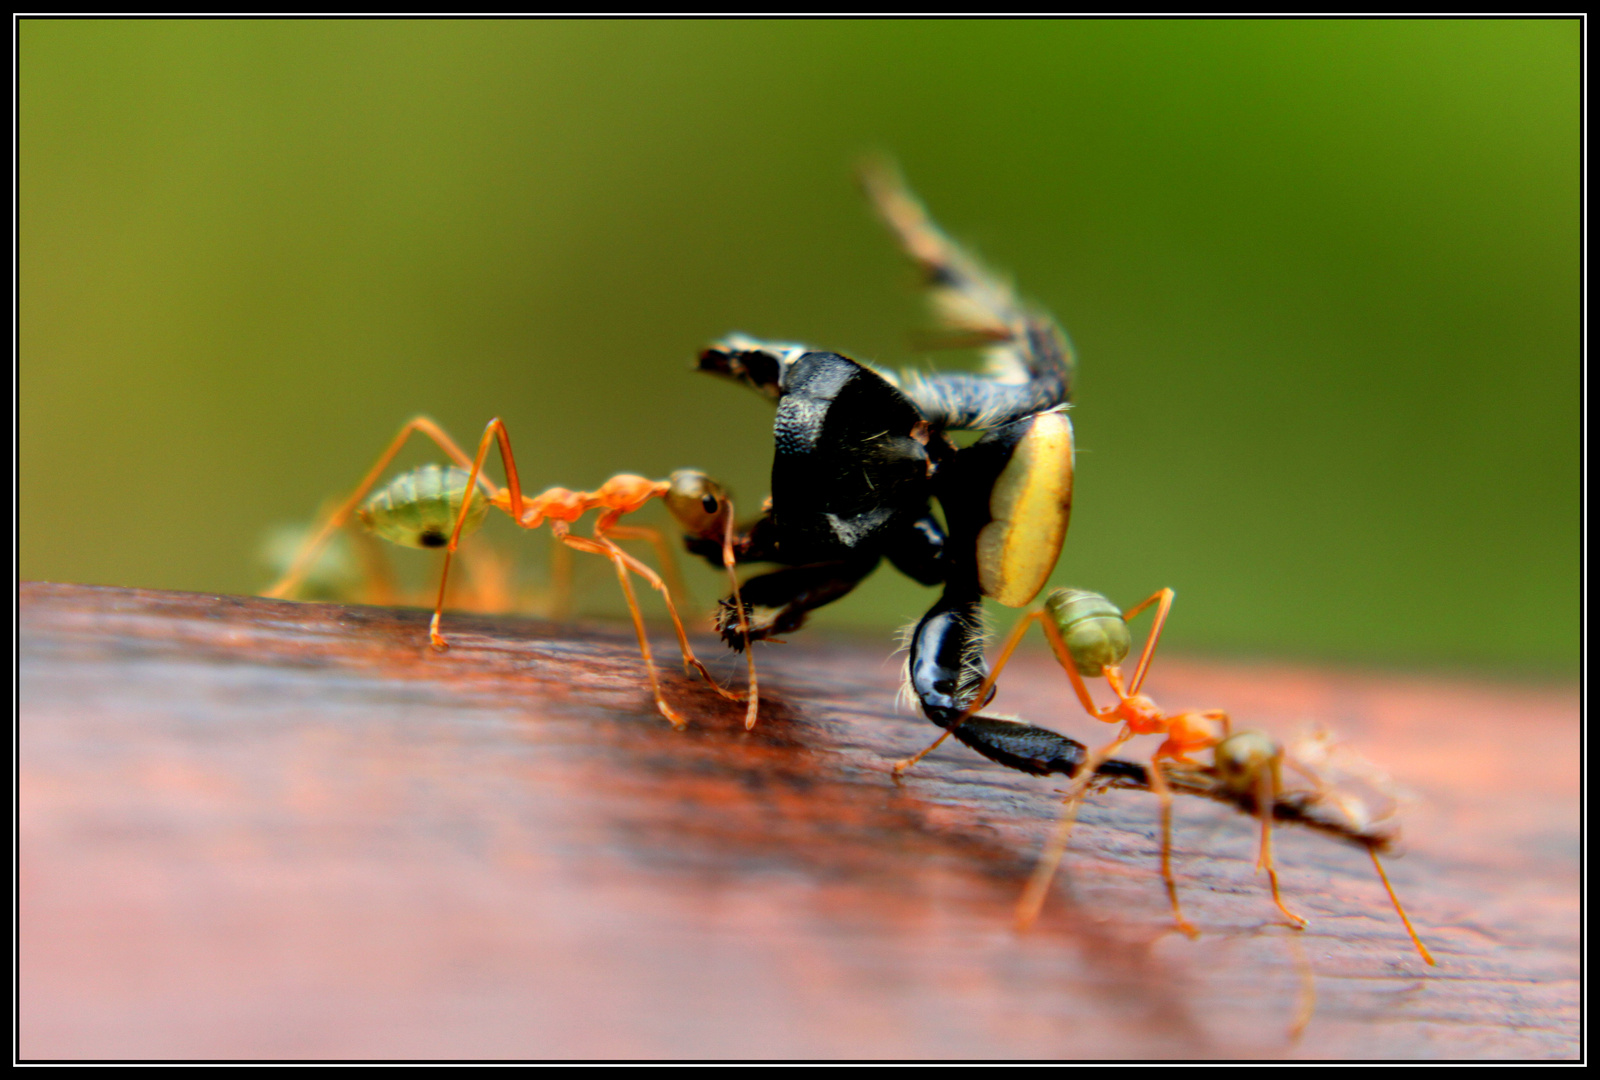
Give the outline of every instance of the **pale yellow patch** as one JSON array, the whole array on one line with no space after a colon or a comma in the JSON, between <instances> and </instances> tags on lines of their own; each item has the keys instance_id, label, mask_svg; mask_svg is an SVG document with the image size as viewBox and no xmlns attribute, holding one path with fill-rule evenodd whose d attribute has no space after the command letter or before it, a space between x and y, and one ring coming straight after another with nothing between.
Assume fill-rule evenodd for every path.
<instances>
[{"instance_id":1,"label":"pale yellow patch","mask_svg":"<svg viewBox=\"0 0 1600 1080\"><path fill-rule=\"evenodd\" d=\"M984 592L1006 606L1021 607L1031 602L1046 582L1057 561L1069 522L1073 475L1072 425L1064 412L1050 412L1035 417L1031 430L1020 440L995 485L989 502L992 521L979 532L977 553L980 582Z\"/></svg>"}]
</instances>

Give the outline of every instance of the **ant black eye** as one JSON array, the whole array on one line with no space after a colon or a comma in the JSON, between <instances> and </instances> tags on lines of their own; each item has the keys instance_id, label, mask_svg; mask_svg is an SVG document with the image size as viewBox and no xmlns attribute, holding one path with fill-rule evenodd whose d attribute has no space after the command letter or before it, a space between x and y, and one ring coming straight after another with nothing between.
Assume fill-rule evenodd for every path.
<instances>
[{"instance_id":1,"label":"ant black eye","mask_svg":"<svg viewBox=\"0 0 1600 1080\"><path fill-rule=\"evenodd\" d=\"M704 495L701 501L703 509L708 513L715 513L718 508L718 501L713 495Z\"/></svg>"}]
</instances>

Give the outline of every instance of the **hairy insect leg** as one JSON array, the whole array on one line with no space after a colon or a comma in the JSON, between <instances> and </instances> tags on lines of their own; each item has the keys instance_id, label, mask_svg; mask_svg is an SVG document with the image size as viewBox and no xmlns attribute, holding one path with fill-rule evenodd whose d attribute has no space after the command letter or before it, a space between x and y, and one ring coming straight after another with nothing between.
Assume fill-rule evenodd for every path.
<instances>
[{"instance_id":1,"label":"hairy insect leg","mask_svg":"<svg viewBox=\"0 0 1600 1080\"><path fill-rule=\"evenodd\" d=\"M554 522L552 528L558 540L574 549L604 556L612 561L633 621L654 698L659 711L676 728L682 729L688 722L668 704L662 692L656 671L649 642L635 593L628 575L630 570L625 554L613 545L606 545L604 541L572 536L565 531L564 523Z\"/></svg>"},{"instance_id":2,"label":"hairy insect leg","mask_svg":"<svg viewBox=\"0 0 1600 1080\"><path fill-rule=\"evenodd\" d=\"M981 707L1029 626L1035 620L1044 618L1043 610L1036 610L1025 615L1017 621L1003 645L994 667L980 686L973 698L973 704L964 712L930 745L914 756L898 760L893 766L893 774L899 776L914 766L946 740L976 709Z\"/></svg>"},{"instance_id":3,"label":"hairy insect leg","mask_svg":"<svg viewBox=\"0 0 1600 1080\"><path fill-rule=\"evenodd\" d=\"M740 588L740 599L722 601L717 628L724 641L733 649L745 648L748 641L761 640L798 628L812 610L833 602L848 594L877 566L881 556L874 554L863 558L787 567L750 577Z\"/></svg>"},{"instance_id":4,"label":"hairy insect leg","mask_svg":"<svg viewBox=\"0 0 1600 1080\"><path fill-rule=\"evenodd\" d=\"M973 696L972 703L941 736L917 755L896 762L892 770L896 776L903 774L939 746L986 702L1000 675L1032 622L1037 620L1041 625L1054 654L1067 675L1081 704L1087 712L1099 719L1107 719L1106 711L1096 705L1058 628L1044 608L1029 613L1018 620L1005 641L993 668Z\"/></svg>"},{"instance_id":5,"label":"hairy insect leg","mask_svg":"<svg viewBox=\"0 0 1600 1080\"><path fill-rule=\"evenodd\" d=\"M419 415L406 422L351 495L339 505L307 543L282 577L262 595L275 598L285 598L293 592L333 533L344 524L402 448L413 433L420 433L430 439L460 467L468 468L472 462L443 429L428 417ZM485 492L493 496L495 489L485 481Z\"/></svg>"},{"instance_id":6,"label":"hairy insect leg","mask_svg":"<svg viewBox=\"0 0 1600 1080\"><path fill-rule=\"evenodd\" d=\"M920 265L930 284L949 295L938 298L946 321L964 336L949 335L942 343L952 347L968 347L1008 340L1015 332L1013 324L1020 320L1019 305L1004 281L987 270L948 237L932 219L919 199L912 193L892 161L871 156L858 163L858 177L875 209L909 256Z\"/></svg>"}]
</instances>

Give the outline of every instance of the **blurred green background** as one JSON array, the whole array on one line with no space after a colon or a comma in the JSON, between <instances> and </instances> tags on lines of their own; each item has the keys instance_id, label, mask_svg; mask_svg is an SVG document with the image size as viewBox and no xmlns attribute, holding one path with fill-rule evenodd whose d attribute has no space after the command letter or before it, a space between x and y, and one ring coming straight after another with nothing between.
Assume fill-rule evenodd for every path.
<instances>
[{"instance_id":1,"label":"blurred green background","mask_svg":"<svg viewBox=\"0 0 1600 1080\"><path fill-rule=\"evenodd\" d=\"M28 578L248 593L266 582L256 551L268 525L309 517L324 498L350 488L405 417L426 410L466 442L495 414L507 419L527 485L593 486L614 472L701 467L727 480L751 508L766 491L772 409L748 391L688 372L698 346L731 330L795 339L893 365L918 363L908 332L928 325L909 270L860 201L849 168L865 149L893 153L939 220L1063 321L1080 352L1078 499L1056 581L1096 588L1128 603L1165 584L1181 593L1168 641L1206 651L1546 673L1575 672L1579 656L1580 28L1576 21L758 22L145 22L28 20L20 24L20 573ZM816 625L889 625L916 617L932 595L886 569ZM603 565L584 578L585 613L621 611ZM709 568L693 579L702 601L718 588Z\"/></svg>"}]
</instances>

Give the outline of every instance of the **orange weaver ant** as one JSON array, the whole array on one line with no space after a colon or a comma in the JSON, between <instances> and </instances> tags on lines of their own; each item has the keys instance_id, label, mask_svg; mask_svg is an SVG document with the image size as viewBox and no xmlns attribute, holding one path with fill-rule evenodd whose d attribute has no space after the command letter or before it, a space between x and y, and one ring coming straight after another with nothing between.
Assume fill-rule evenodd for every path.
<instances>
[{"instance_id":1,"label":"orange weaver ant","mask_svg":"<svg viewBox=\"0 0 1600 1080\"><path fill-rule=\"evenodd\" d=\"M1171 865L1171 821L1174 789L1227 802L1259 817L1262 826L1257 866L1268 875L1274 904L1297 930L1307 922L1284 904L1271 851L1272 818L1301 822L1355 841L1366 848L1396 910L1420 956L1431 966L1435 962L1411 925L1377 856L1394 839L1358 800L1339 791L1312 757L1325 757L1326 740L1298 760L1266 735L1255 731L1233 732L1229 715L1220 708L1168 713L1140 691L1176 594L1165 588L1124 612L1100 594L1074 589L1058 589L1038 608L1018 621L1003 645L996 664L970 699L971 705L938 740L918 754L894 764L895 775L905 772L951 735L1006 764L1037 773L1064 772L1073 777L1058 824L1017 906L1017 928L1026 930L1037 919L1063 854L1083 796L1097 777L1114 786L1147 787L1161 799L1161 868L1177 928L1192 938L1199 932L1184 918ZM1012 760L991 750L1004 744L1006 727L1013 728L1015 743L1045 733L1026 724L997 725L995 719L972 716L989 700L997 678L1033 622L1039 622L1084 709L1096 719L1122 726L1116 738L1093 753L1059 754L1059 764ZM1165 736L1147 768L1136 771L1111 756L1133 737L1151 734ZM1157 612L1131 678L1124 678L1120 665L1132 647L1127 622L1154 604ZM1312 780L1313 791L1286 791L1282 780L1285 762ZM1117 698L1113 705L1097 705L1084 679L1102 676ZM976 738L962 730L971 720L984 721L986 730ZM1189 756L1209 750L1213 759L1208 765Z\"/></svg>"},{"instance_id":2,"label":"orange weaver ant","mask_svg":"<svg viewBox=\"0 0 1600 1080\"><path fill-rule=\"evenodd\" d=\"M693 652L666 582L656 572L617 546L617 538L647 539L665 554L665 543L655 529L619 525L618 520L659 497L689 535L719 541L736 597L739 591L732 548L734 508L725 491L702 473L683 469L661 482L630 474L615 475L593 492L554 487L531 497L523 492L505 424L497 417L486 426L475 456L470 459L440 426L424 415L407 421L352 494L332 512L277 583L263 595L280 598L290 597L313 566L324 544L355 514L369 530L397 545L444 549L444 562L429 632L431 646L442 651L449 647L440 630L451 563L462 536L481 526L491 506L505 512L520 527L532 530L548 522L555 538L568 548L599 555L612 561L631 614L656 704L663 717L680 729L688 723L664 698L629 573L638 575L661 594L674 626L686 670L698 671L723 698L747 703L745 727L754 727L758 709L758 685L753 657L747 649L748 691L742 696L723 689ZM376 483L414 432L426 436L456 464L456 469L427 466L402 474L368 498ZM482 474L490 446L498 445L508 485L500 488ZM599 511L589 538L570 534L570 527L591 510Z\"/></svg>"}]
</instances>

